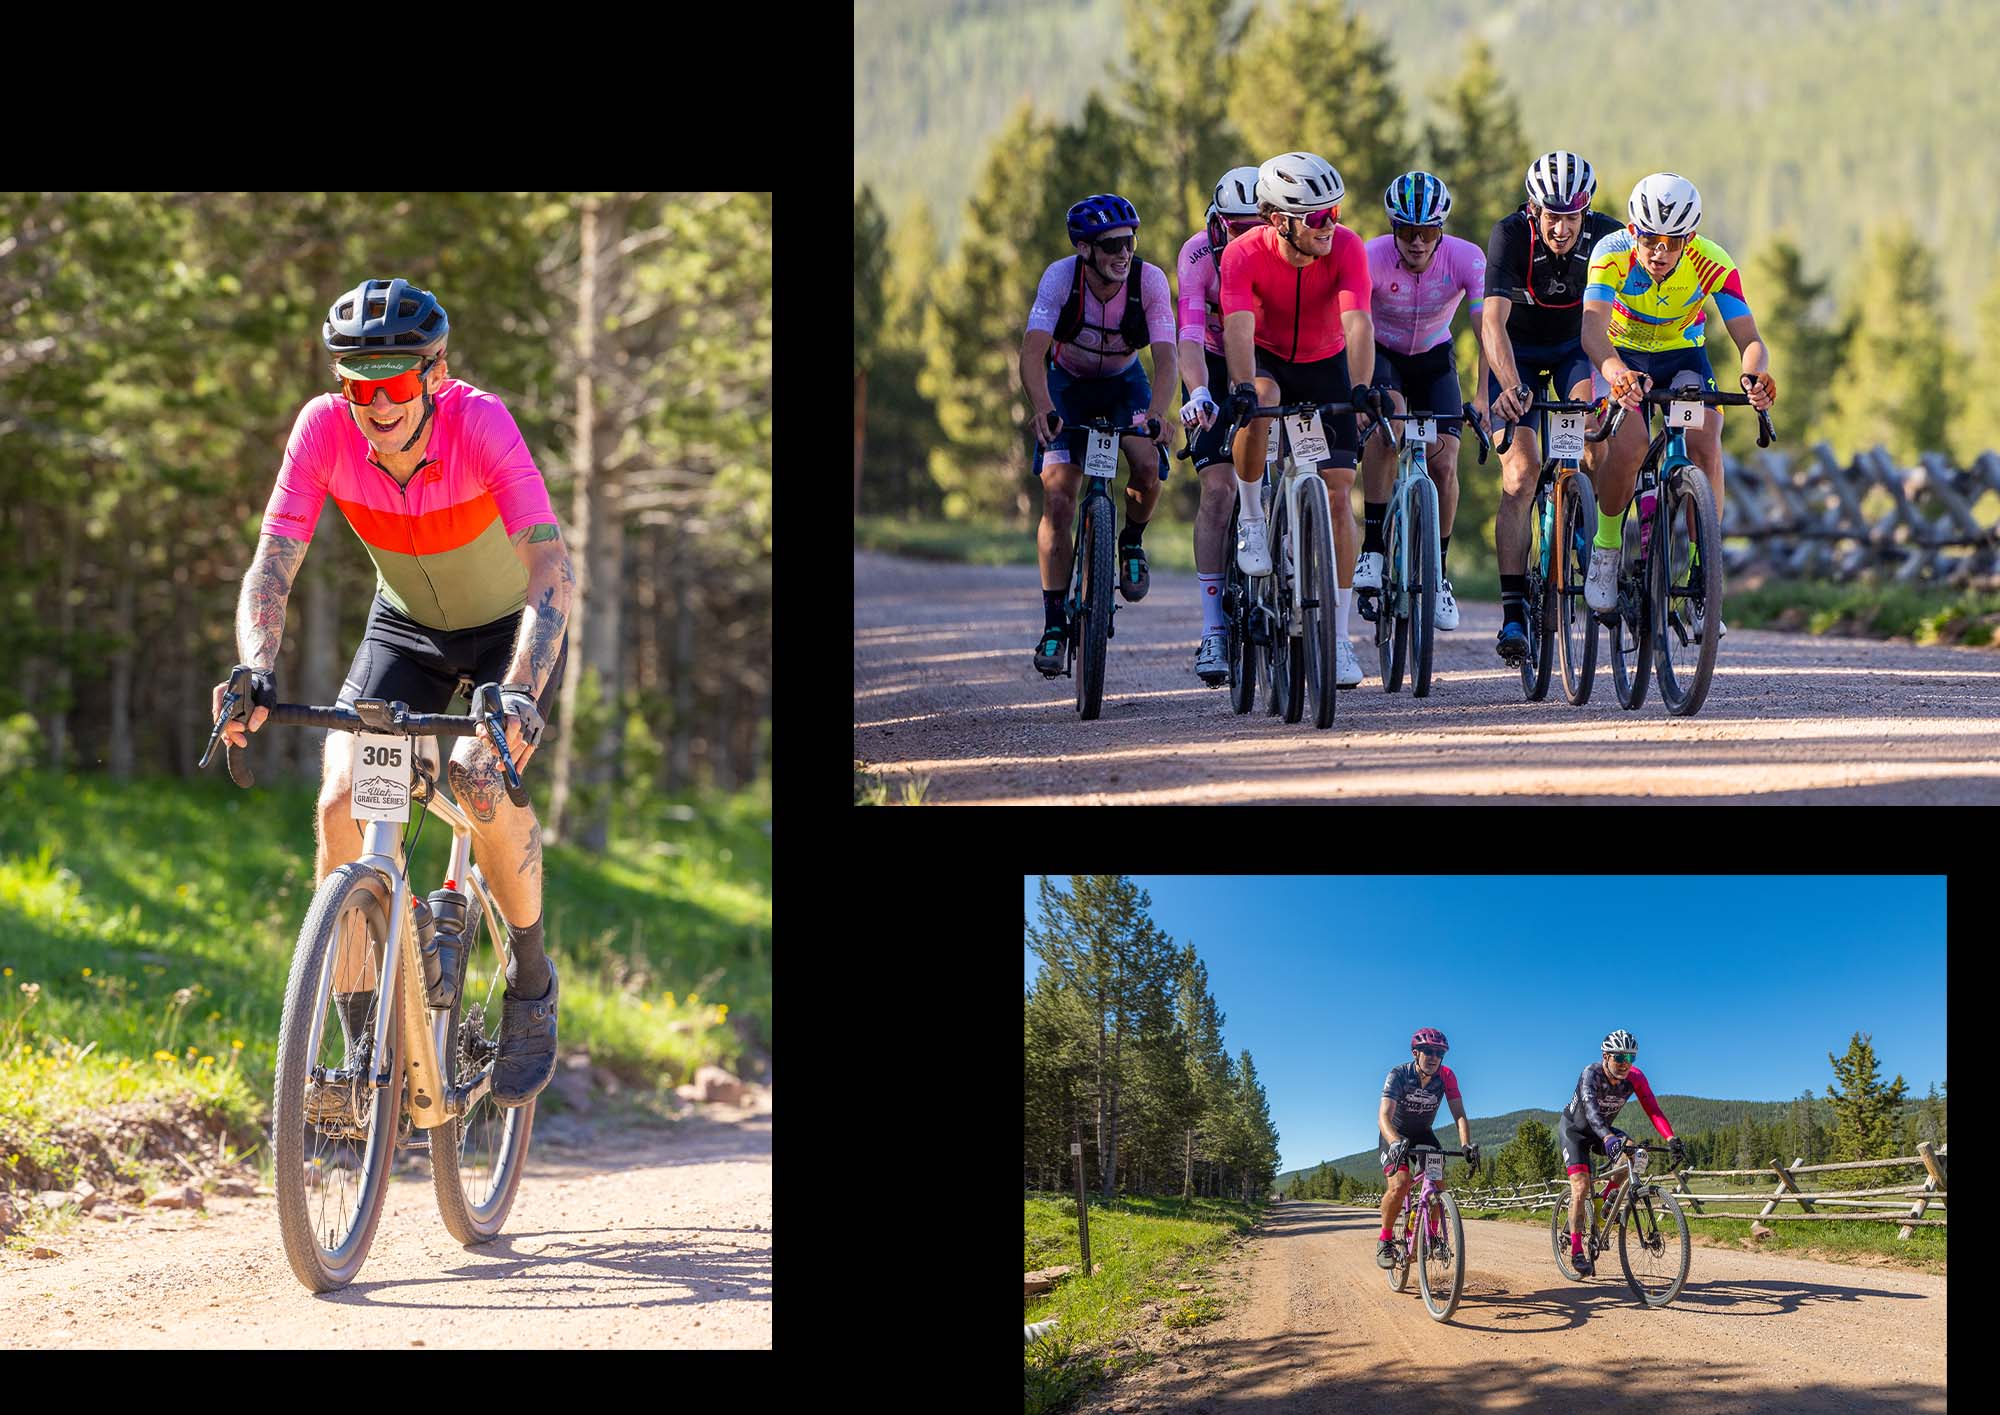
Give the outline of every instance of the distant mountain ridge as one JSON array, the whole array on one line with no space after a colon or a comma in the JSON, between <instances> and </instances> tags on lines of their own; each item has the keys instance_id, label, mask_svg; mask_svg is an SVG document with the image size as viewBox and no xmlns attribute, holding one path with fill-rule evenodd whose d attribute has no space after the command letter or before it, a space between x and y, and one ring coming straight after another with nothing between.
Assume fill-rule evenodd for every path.
<instances>
[{"instance_id":1,"label":"distant mountain ridge","mask_svg":"<svg viewBox=\"0 0 2000 1415\"><path fill-rule=\"evenodd\" d=\"M1810 275L1839 275L1877 221L1900 215L1933 245L1954 332L1969 331L1971 307L1992 277L1990 255L2000 235L2000 95L1989 80L1990 56L2000 51L2000 7L1980 0L1781 0L1765 5L1678 11L1618 2L1588 8L1546 0L1507 0L1490 6L1453 0L1360 0L1355 7L1390 36L1414 129L1424 115L1430 90L1458 70L1469 38L1485 37L1510 81L1531 147L1576 147L1606 172L1681 170L1702 188L1708 231L1745 262L1779 234L1799 242ZM1122 0L875 0L855 8L856 184L871 183L892 221L916 198L928 201L948 251L993 134L1025 95L1047 115L1073 119L1092 88L1110 94L1123 52ZM1620 212L1623 193L1600 192L1599 209Z\"/></svg>"}]
</instances>

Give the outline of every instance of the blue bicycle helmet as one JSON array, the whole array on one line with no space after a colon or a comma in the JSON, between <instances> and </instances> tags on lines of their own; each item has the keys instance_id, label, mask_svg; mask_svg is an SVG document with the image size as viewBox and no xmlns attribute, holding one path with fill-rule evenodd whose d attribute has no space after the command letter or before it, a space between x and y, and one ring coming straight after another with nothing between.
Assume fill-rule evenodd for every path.
<instances>
[{"instance_id":1,"label":"blue bicycle helmet","mask_svg":"<svg viewBox=\"0 0 2000 1415\"><path fill-rule=\"evenodd\" d=\"M1442 180L1426 171L1412 171L1399 176L1389 185L1384 197L1385 208L1391 221L1398 224L1419 226L1442 225L1451 210L1452 199Z\"/></svg>"},{"instance_id":2,"label":"blue bicycle helmet","mask_svg":"<svg viewBox=\"0 0 2000 1415\"><path fill-rule=\"evenodd\" d=\"M1090 240L1103 231L1122 226L1138 227L1140 222L1137 212L1130 202L1114 194L1099 194L1084 198L1069 209L1067 216L1067 230L1072 242Z\"/></svg>"},{"instance_id":3,"label":"blue bicycle helmet","mask_svg":"<svg viewBox=\"0 0 2000 1415\"><path fill-rule=\"evenodd\" d=\"M447 314L434 295L401 279L365 281L337 299L331 306L323 330L323 345L332 354L367 352L431 354L444 345L450 329Z\"/></svg>"}]
</instances>

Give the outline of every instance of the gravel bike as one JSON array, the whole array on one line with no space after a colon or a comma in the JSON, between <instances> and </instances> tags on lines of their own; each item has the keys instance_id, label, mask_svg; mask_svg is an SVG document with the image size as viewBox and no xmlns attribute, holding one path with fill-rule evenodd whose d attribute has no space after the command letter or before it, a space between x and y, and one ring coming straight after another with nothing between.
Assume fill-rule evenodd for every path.
<instances>
[{"instance_id":1,"label":"gravel bike","mask_svg":"<svg viewBox=\"0 0 2000 1415\"><path fill-rule=\"evenodd\" d=\"M273 1104L274 1185L285 1254L296 1276L310 1291L331 1292L352 1283L369 1251L388 1190L392 1154L398 1146L427 1153L441 1219L454 1240L471 1246L497 1237L511 1208L527 1159L535 1104L501 1108L490 1095L509 949L505 922L472 855L471 823L458 804L438 790L439 756L433 735L471 736L484 727L498 748L509 799L523 807L528 799L505 741L498 686L460 684L471 696L467 715L414 714L403 703L361 698L350 707L273 704L267 723L355 732L352 797L364 838L362 857L330 871L313 896L295 945L278 1041ZM405 861L427 813L444 821L454 832L442 889L419 899L407 879ZM227 720L248 717L251 669L239 665L232 673L202 765L212 758ZM245 753L231 746L225 750L230 777L242 788L254 784ZM492 946L490 962L474 963L482 921ZM407 846L401 832L413 805L421 809Z\"/></svg>"}]
</instances>

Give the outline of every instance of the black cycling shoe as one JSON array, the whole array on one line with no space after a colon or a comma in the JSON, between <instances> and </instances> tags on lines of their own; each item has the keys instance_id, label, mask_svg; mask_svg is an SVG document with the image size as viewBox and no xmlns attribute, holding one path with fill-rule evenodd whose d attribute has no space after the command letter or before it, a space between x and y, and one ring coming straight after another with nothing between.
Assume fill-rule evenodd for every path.
<instances>
[{"instance_id":1,"label":"black cycling shoe","mask_svg":"<svg viewBox=\"0 0 2000 1415\"><path fill-rule=\"evenodd\" d=\"M1572 1264L1580 1276L1586 1277L1594 1276L1594 1262L1586 1251L1578 1251L1571 1255Z\"/></svg>"},{"instance_id":2,"label":"black cycling shoe","mask_svg":"<svg viewBox=\"0 0 2000 1415\"><path fill-rule=\"evenodd\" d=\"M1046 676L1057 676L1063 671L1067 637L1065 628L1060 625L1046 626L1036 642L1034 666Z\"/></svg>"},{"instance_id":3,"label":"black cycling shoe","mask_svg":"<svg viewBox=\"0 0 2000 1415\"><path fill-rule=\"evenodd\" d=\"M1135 602L1144 598L1149 588L1149 577L1147 555L1142 545L1134 544L1120 547L1120 592L1128 602Z\"/></svg>"},{"instance_id":4,"label":"black cycling shoe","mask_svg":"<svg viewBox=\"0 0 2000 1415\"><path fill-rule=\"evenodd\" d=\"M491 1094L499 1105L511 1107L527 1104L551 1081L556 1062L558 988L554 963L549 962L550 980L544 997L533 1000L520 999L510 989L504 990L502 1029Z\"/></svg>"}]
</instances>

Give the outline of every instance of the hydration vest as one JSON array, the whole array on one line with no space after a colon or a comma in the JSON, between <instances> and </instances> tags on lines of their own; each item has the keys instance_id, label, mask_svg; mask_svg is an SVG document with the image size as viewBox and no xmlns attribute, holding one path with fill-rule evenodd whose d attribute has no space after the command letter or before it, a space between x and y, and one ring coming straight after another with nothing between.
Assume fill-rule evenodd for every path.
<instances>
[{"instance_id":1,"label":"hydration vest","mask_svg":"<svg viewBox=\"0 0 2000 1415\"><path fill-rule=\"evenodd\" d=\"M1143 350L1149 344L1148 327L1140 289L1145 264L1135 257L1127 281L1127 297L1118 332L1127 349L1133 352ZM1083 306L1083 257L1078 255L1071 293L1057 319L1052 339L1057 343L1072 343L1084 325Z\"/></svg>"}]
</instances>

